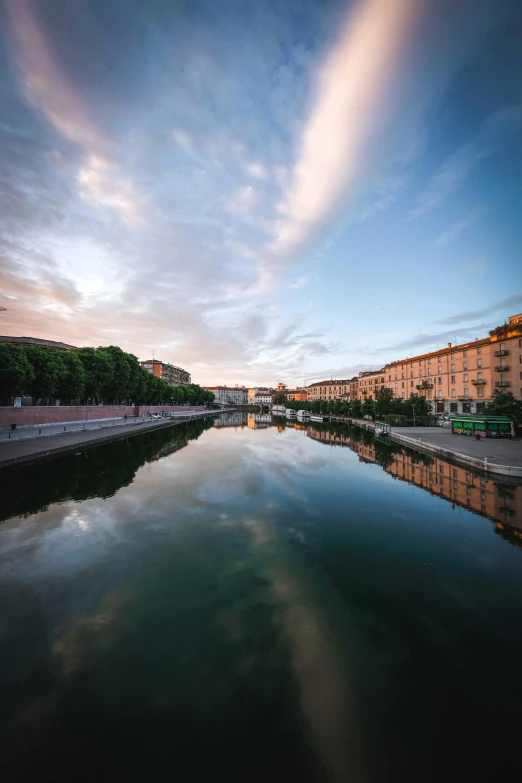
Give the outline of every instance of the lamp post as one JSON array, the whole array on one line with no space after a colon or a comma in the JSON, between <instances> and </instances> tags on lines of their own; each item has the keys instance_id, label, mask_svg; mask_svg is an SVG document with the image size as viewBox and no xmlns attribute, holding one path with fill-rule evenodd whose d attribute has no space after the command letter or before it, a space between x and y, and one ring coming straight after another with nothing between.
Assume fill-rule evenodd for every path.
<instances>
[{"instance_id":1,"label":"lamp post","mask_svg":"<svg viewBox=\"0 0 522 783\"><path fill-rule=\"evenodd\" d=\"M416 427L415 414L415 404L412 404L413 417L414 427L414 428Z\"/></svg>"}]
</instances>

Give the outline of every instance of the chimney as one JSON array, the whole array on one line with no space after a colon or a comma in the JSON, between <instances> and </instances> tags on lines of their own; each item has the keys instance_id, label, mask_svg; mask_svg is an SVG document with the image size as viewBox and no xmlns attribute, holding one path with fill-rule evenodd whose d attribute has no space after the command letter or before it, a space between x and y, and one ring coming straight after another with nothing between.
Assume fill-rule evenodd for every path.
<instances>
[{"instance_id":1,"label":"chimney","mask_svg":"<svg viewBox=\"0 0 522 783\"><path fill-rule=\"evenodd\" d=\"M451 342L448 342L447 346L449 350L451 347Z\"/></svg>"}]
</instances>

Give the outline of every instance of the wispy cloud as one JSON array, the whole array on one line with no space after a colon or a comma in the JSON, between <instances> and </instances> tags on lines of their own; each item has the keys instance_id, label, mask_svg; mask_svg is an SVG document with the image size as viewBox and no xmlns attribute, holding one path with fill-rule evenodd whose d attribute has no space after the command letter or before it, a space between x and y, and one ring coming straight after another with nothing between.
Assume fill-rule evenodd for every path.
<instances>
[{"instance_id":1,"label":"wispy cloud","mask_svg":"<svg viewBox=\"0 0 522 783\"><path fill-rule=\"evenodd\" d=\"M275 248L278 255L291 252L313 234L336 205L337 201L355 187L366 159L379 114L383 110L386 94L400 61L401 53L411 31L418 5L414 0L367 0L359 3L348 19L338 41L325 61L317 80L316 95L310 114L302 132L298 155L292 172L291 183L280 204L281 218L276 225L277 241Z\"/></svg>"},{"instance_id":2,"label":"wispy cloud","mask_svg":"<svg viewBox=\"0 0 522 783\"><path fill-rule=\"evenodd\" d=\"M448 245L459 235L478 221L486 212L486 208L481 206L472 211L468 216L451 224L447 230L437 237L433 243L433 248L440 248Z\"/></svg>"},{"instance_id":3,"label":"wispy cloud","mask_svg":"<svg viewBox=\"0 0 522 783\"><path fill-rule=\"evenodd\" d=\"M499 312L505 313L518 308L522 308L522 292L498 301L487 307L475 310L467 311L463 311L454 315L437 320L435 323L450 325L455 324L457 325L463 322L480 318Z\"/></svg>"},{"instance_id":4,"label":"wispy cloud","mask_svg":"<svg viewBox=\"0 0 522 783\"><path fill-rule=\"evenodd\" d=\"M431 211L462 186L475 168L484 160L506 145L511 138L522 130L522 103L502 108L491 115L482 123L476 136L456 152L448 157L421 195L417 206L410 214L410 218L416 218Z\"/></svg>"}]
</instances>

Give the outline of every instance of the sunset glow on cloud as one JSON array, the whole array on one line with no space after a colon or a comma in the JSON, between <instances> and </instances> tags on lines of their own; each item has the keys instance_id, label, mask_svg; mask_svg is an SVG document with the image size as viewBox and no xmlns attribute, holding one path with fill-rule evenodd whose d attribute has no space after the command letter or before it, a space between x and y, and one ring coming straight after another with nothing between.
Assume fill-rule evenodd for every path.
<instances>
[{"instance_id":1,"label":"sunset glow on cloud","mask_svg":"<svg viewBox=\"0 0 522 783\"><path fill-rule=\"evenodd\" d=\"M236 0L198 0L185 8L157 0L128 7L96 0L52 2L1 0L0 53L2 72L0 111L0 276L1 334L40 336L79 345L117 344L143 358L155 355L188 368L200 383L275 383L279 378L298 383L333 376L345 376L392 359L407 341L429 350L445 339L450 318L454 337L474 337L510 314L503 310L504 291L494 293L499 270L506 275L517 269L520 226L517 212L522 120L519 48L503 45L503 30L522 31L519 4L510 0L425 0L265 0L249 5ZM433 286L448 286L447 294L434 304Z\"/></svg>"}]
</instances>

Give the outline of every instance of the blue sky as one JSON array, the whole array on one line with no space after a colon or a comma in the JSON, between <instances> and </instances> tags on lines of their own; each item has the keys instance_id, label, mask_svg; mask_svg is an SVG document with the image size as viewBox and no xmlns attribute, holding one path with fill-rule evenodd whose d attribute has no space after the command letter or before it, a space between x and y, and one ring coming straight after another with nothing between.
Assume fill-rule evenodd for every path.
<instances>
[{"instance_id":1,"label":"blue sky","mask_svg":"<svg viewBox=\"0 0 522 783\"><path fill-rule=\"evenodd\" d=\"M308 382L326 377L342 377L457 340L473 339L522 309L520 264L522 153L522 7L516 0L284 0L178 0L82 0L0 0L0 296L2 333L39 336L80 345L118 344L143 359L155 356L188 368L197 382L263 384Z\"/></svg>"}]
</instances>

